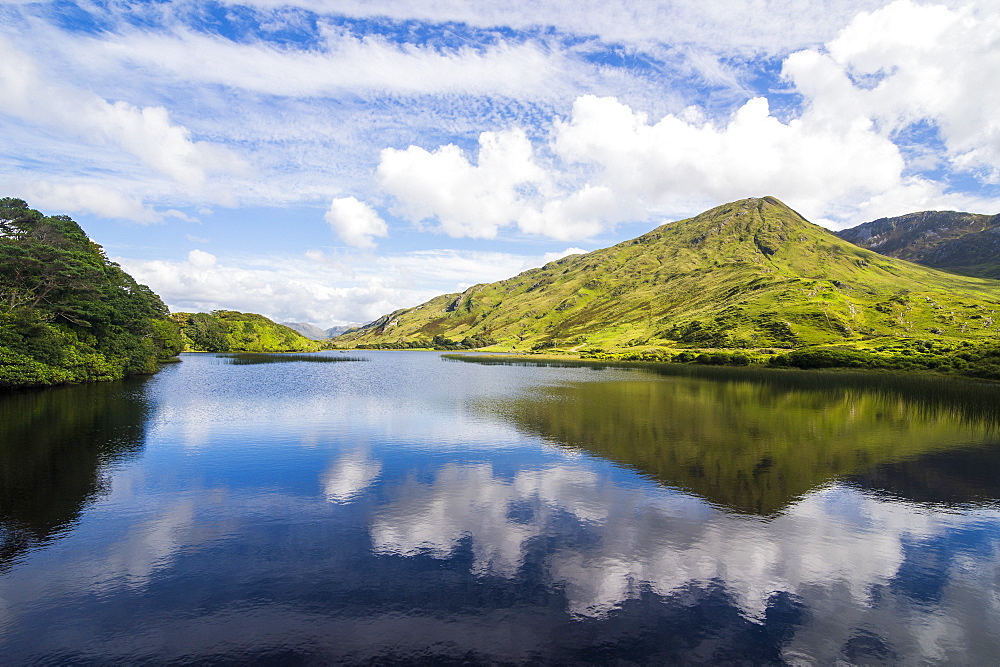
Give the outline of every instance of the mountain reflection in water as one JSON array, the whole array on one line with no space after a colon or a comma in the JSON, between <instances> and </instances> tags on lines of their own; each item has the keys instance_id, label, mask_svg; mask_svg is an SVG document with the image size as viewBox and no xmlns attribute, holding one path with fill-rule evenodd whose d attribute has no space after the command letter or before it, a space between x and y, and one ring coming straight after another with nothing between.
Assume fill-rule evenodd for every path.
<instances>
[{"instance_id":1,"label":"mountain reflection in water","mask_svg":"<svg viewBox=\"0 0 1000 667\"><path fill-rule=\"evenodd\" d=\"M6 541L0 580L0 654L10 663L504 663L606 664L611 663L988 663L1000 652L1000 519L996 406L989 386L803 373L695 375L625 370L443 363L431 352L366 352L367 363L227 363L212 355L188 355L149 380L1 396L0 531Z\"/></svg>"},{"instance_id":2,"label":"mountain reflection in water","mask_svg":"<svg viewBox=\"0 0 1000 667\"><path fill-rule=\"evenodd\" d=\"M1000 442L1000 392L987 385L956 383L958 387L994 397L995 414L984 414L978 405L971 411L920 393L920 382L910 386L918 395L906 396L845 383L845 378L833 376L834 386L823 386L830 374L801 374L815 382L812 388L790 387L737 378L706 380L679 376L664 382L652 382L647 378L625 381L575 383L542 388L495 406L496 416L558 445L574 448L630 466L661 483L689 490L714 503L741 512L772 516L793 500L831 480L908 460L912 469L920 468L920 459L935 453L958 449L975 450L967 456L996 458ZM997 476L980 475L974 484L998 489ZM927 466L939 470L947 457L936 457ZM972 495L987 500L998 496L982 489ZM969 496L953 489L944 495ZM971 464L965 472L973 472L978 466Z\"/></svg>"}]
</instances>

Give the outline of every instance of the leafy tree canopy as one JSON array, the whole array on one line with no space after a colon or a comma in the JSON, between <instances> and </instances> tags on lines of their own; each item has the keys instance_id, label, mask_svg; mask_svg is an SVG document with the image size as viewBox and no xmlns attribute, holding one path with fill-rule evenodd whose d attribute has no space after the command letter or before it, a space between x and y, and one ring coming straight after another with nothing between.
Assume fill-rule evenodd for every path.
<instances>
[{"instance_id":1,"label":"leafy tree canopy","mask_svg":"<svg viewBox=\"0 0 1000 667\"><path fill-rule=\"evenodd\" d=\"M213 352L307 352L320 350L321 343L307 338L287 327L258 314L224 310L218 310L210 313L176 313L172 317L181 329L186 350Z\"/></svg>"},{"instance_id":2,"label":"leafy tree canopy","mask_svg":"<svg viewBox=\"0 0 1000 667\"><path fill-rule=\"evenodd\" d=\"M184 346L179 329L168 317L168 310L159 297L107 258L102 248L89 239L77 223L67 216L46 216L17 198L0 198L0 387L14 387L114 379L157 370L157 361L176 355Z\"/></svg>"}]
</instances>

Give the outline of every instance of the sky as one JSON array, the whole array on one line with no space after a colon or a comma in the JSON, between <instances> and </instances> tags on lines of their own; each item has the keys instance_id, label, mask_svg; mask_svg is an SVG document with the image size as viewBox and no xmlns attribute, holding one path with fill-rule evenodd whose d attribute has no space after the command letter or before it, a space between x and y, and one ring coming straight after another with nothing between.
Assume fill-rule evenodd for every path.
<instances>
[{"instance_id":1,"label":"sky","mask_svg":"<svg viewBox=\"0 0 1000 667\"><path fill-rule=\"evenodd\" d=\"M922 3L909 0L672 0L504 0L164 0L149 2L4 0L0 6L0 196L19 197L46 214L69 214L127 271L158 293L173 311L237 310L325 327L363 322L441 294L508 277L565 255L606 247L723 203L747 197L774 195L815 223L837 230L881 217L926 210L1000 211L1000 1Z\"/></svg>"}]
</instances>

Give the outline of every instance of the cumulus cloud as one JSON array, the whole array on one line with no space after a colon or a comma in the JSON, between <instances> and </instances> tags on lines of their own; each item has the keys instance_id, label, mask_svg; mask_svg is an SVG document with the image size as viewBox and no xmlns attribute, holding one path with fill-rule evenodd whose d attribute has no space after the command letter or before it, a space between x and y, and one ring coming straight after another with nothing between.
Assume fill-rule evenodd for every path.
<instances>
[{"instance_id":1,"label":"cumulus cloud","mask_svg":"<svg viewBox=\"0 0 1000 667\"><path fill-rule=\"evenodd\" d=\"M369 321L398 307L399 302L418 302L435 295L429 291L399 286L391 279L370 274L346 281L339 271L307 271L295 260L283 261L273 258L239 263L221 262L211 253L196 249L189 252L186 261L115 259L139 282L150 286L175 311L205 311L229 309L263 314L277 321L307 321L321 324Z\"/></svg>"},{"instance_id":2,"label":"cumulus cloud","mask_svg":"<svg viewBox=\"0 0 1000 667\"><path fill-rule=\"evenodd\" d=\"M588 251L577 247L571 247L562 251L549 253L546 253L543 258L544 263L548 263L571 255L584 254Z\"/></svg>"},{"instance_id":3,"label":"cumulus cloud","mask_svg":"<svg viewBox=\"0 0 1000 667\"><path fill-rule=\"evenodd\" d=\"M523 189L544 185L547 173L534 161L532 145L522 130L512 130L503 132L485 132L480 135L478 163L474 165L459 147L449 144L430 152L415 145L403 150L388 148L382 152L377 177L381 187L400 201L399 213L416 222L433 218L437 220L440 230L452 236L467 236L475 238L494 238L499 229L516 221L524 212L526 205Z\"/></svg>"},{"instance_id":4,"label":"cumulus cloud","mask_svg":"<svg viewBox=\"0 0 1000 667\"><path fill-rule=\"evenodd\" d=\"M811 49L791 55L785 62L785 73L809 99L813 108L831 115L850 111L875 119L889 131L920 121L931 121L939 131L952 166L962 171L979 171L993 183L1000 182L1000 119L994 111L1000 104L1000 89L994 84L1000 77L1000 53L995 42L1000 31L1000 15L994 11L977 12L970 6L956 11L940 5L919 5L907 0L898 0L883 8L859 14L828 46L825 53Z\"/></svg>"},{"instance_id":5,"label":"cumulus cloud","mask_svg":"<svg viewBox=\"0 0 1000 667\"><path fill-rule=\"evenodd\" d=\"M371 207L353 197L333 199L329 209L324 216L325 220L330 224L332 228L345 243L360 248L374 248L376 244L372 237L388 237L388 225Z\"/></svg>"},{"instance_id":6,"label":"cumulus cloud","mask_svg":"<svg viewBox=\"0 0 1000 667\"><path fill-rule=\"evenodd\" d=\"M597 167L596 182L614 192L623 216L631 209L681 211L692 202L720 202L752 195L774 194L812 213L822 213L830 202L857 201L899 185L904 163L897 147L874 129L871 119L855 114L832 119L809 112L784 123L770 113L768 101L760 97L749 100L726 122L718 124L702 118L696 109L680 115L667 115L655 123L614 99L584 96L575 102L571 119L556 125L555 149L564 159Z\"/></svg>"},{"instance_id":7,"label":"cumulus cloud","mask_svg":"<svg viewBox=\"0 0 1000 667\"><path fill-rule=\"evenodd\" d=\"M493 237L501 227L515 226L522 231L564 240L589 238L624 221L699 209L711 204L752 195L773 194L793 203L808 214L821 215L839 201L858 202L901 185L904 161L896 145L878 133L870 119L856 114L833 119L810 112L784 123L771 114L766 98L751 99L722 124L714 123L694 109L680 115L670 114L655 122L616 99L586 95L576 100L569 120L554 123L551 147L560 172L548 173L540 167L530 143L522 133L483 134L478 165L473 165L459 148L449 144L431 152L419 147L384 151L378 172L383 188L400 202L399 211L411 220L437 219L441 230L453 236ZM557 190L551 184L575 179L586 180L575 189Z\"/></svg>"}]
</instances>

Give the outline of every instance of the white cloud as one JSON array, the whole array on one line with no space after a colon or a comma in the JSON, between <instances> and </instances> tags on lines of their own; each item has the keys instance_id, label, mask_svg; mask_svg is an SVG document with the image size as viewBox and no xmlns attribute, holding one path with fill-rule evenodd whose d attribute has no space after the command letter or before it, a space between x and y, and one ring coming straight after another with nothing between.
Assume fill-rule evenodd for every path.
<instances>
[{"instance_id":1,"label":"white cloud","mask_svg":"<svg viewBox=\"0 0 1000 667\"><path fill-rule=\"evenodd\" d=\"M145 165L178 184L224 202L230 198L225 192L214 192L208 177L214 173L238 173L246 171L247 164L230 149L209 142L193 140L189 129L171 122L168 111L161 106L136 106L124 101L110 102L81 88L59 82L4 36L0 35L0 86L5 92L0 98L0 112L18 118L29 124L53 129L74 138L100 146L113 145L123 150Z\"/></svg>"},{"instance_id":2,"label":"white cloud","mask_svg":"<svg viewBox=\"0 0 1000 667\"><path fill-rule=\"evenodd\" d=\"M904 162L896 145L876 131L870 119L854 114L831 118L809 112L786 123L771 115L766 98L752 98L723 124L712 123L694 109L680 115L669 114L655 123L616 99L586 95L576 100L570 120L554 122L551 150L555 158L549 174L541 169L529 142L522 133L483 134L478 165L473 165L459 148L449 144L431 152L418 147L384 150L378 172L383 188L400 202L399 212L413 220L438 219L441 230L453 236L494 237L499 229L516 225L521 231L563 240L589 238L624 221L700 210L715 203L757 195L777 195L809 215L818 216L845 201L856 203L901 186ZM584 181L575 188L557 190L552 183L568 183Z\"/></svg>"},{"instance_id":3,"label":"white cloud","mask_svg":"<svg viewBox=\"0 0 1000 667\"><path fill-rule=\"evenodd\" d=\"M106 218L119 218L144 223L154 222L162 219L163 215L144 205L140 198L126 194L99 182L53 182L46 179L31 179L23 178L9 179L8 187L31 206L40 210L93 213Z\"/></svg>"},{"instance_id":4,"label":"white cloud","mask_svg":"<svg viewBox=\"0 0 1000 667\"><path fill-rule=\"evenodd\" d=\"M373 236L384 237L388 236L388 227L385 221L369 206L353 197L333 199L324 218L343 241L348 244L360 248L374 248L377 244L372 240Z\"/></svg>"},{"instance_id":5,"label":"white cloud","mask_svg":"<svg viewBox=\"0 0 1000 667\"><path fill-rule=\"evenodd\" d=\"M603 185L595 186L589 184L563 197L541 202L527 209L518 222L518 227L525 232L544 235L557 240L574 240L592 237L626 219L644 219L647 214L630 200L624 199L612 189Z\"/></svg>"},{"instance_id":6,"label":"white cloud","mask_svg":"<svg viewBox=\"0 0 1000 667\"><path fill-rule=\"evenodd\" d=\"M567 61L564 55L537 42L502 42L483 48L464 47L449 49L394 43L375 35L358 37L336 27L320 24L322 44L309 50L275 46L262 42L243 43L178 27L166 34L132 30L118 35L103 35L99 38L79 38L73 49L86 52L91 67L141 66L183 81L215 84L267 94L287 96L335 96L373 91L412 95L425 93L521 96L550 96L552 87L561 87L569 72L580 68Z\"/></svg>"},{"instance_id":7,"label":"white cloud","mask_svg":"<svg viewBox=\"0 0 1000 667\"><path fill-rule=\"evenodd\" d=\"M449 144L430 152L418 146L411 146L405 150L385 149L382 153L377 175L380 186L400 202L399 213L415 222L435 218L441 230L452 236L467 236L475 238L494 238L499 230L515 221L524 213L526 202L521 189L530 186L537 187L545 184L545 172L535 163L531 144L522 130L511 130L503 132L485 132L480 135L478 163L473 165L459 147Z\"/></svg>"},{"instance_id":8,"label":"white cloud","mask_svg":"<svg viewBox=\"0 0 1000 667\"><path fill-rule=\"evenodd\" d=\"M1000 14L993 10L978 12L969 6L957 11L940 5L919 5L907 0L900 0L876 11L859 14L827 47L827 53L808 51L791 55L784 66L787 74L799 89L807 94L813 107L834 114L848 110L874 118L891 131L925 119L935 124L945 144L948 160L959 170L981 170L992 183L1000 182L1000 118L995 111L1000 105L1000 90L994 83L1000 79L1000 51L997 47L997 36L1000 32Z\"/></svg>"},{"instance_id":9,"label":"white cloud","mask_svg":"<svg viewBox=\"0 0 1000 667\"><path fill-rule=\"evenodd\" d=\"M309 251L302 257L282 257L220 258L203 250L195 249L189 252L185 261L114 259L140 283L148 285L175 312L227 309L262 314L276 321L310 322L323 327L368 322L401 307L412 307L443 293L461 291L473 284L497 281L553 260L551 256L535 256L483 251L427 250L381 256L354 253L326 254L318 250ZM563 255L580 250L568 249Z\"/></svg>"},{"instance_id":10,"label":"white cloud","mask_svg":"<svg viewBox=\"0 0 1000 667\"><path fill-rule=\"evenodd\" d=\"M304 321L326 325L372 320L398 307L399 303L419 302L434 296L431 291L398 286L390 279L370 274L349 282L337 271L305 270L301 261L281 262L273 258L235 265L218 261L214 255L198 250L191 250L186 261L116 259L138 282L148 285L175 311L206 311L225 309L259 313L278 321Z\"/></svg>"},{"instance_id":11,"label":"white cloud","mask_svg":"<svg viewBox=\"0 0 1000 667\"><path fill-rule=\"evenodd\" d=\"M543 256L543 262L548 263L572 255L581 254L585 254L587 251L583 249L575 247L571 247L562 251L547 253Z\"/></svg>"},{"instance_id":12,"label":"white cloud","mask_svg":"<svg viewBox=\"0 0 1000 667\"><path fill-rule=\"evenodd\" d=\"M108 14L109 29L94 35L60 29L25 8L1 45L0 78L9 91L0 108L40 130L29 143L66 146L115 147L165 179L130 183L119 194L130 202L280 203L325 200L338 191L376 200L370 174L382 146L377 183L397 198L400 213L454 236L493 238L505 228L567 240L591 237L625 221L680 217L727 199L773 193L824 224L839 225L920 189L933 207L955 200L944 182L919 180L903 162L917 152L895 148L906 141L891 132L926 118L939 129L947 151L922 152L921 164L940 162L993 181L1000 179L1000 123L994 117L999 54L990 44L999 20L990 3L927 5L852 1L748 0L719 7L701 2L572 3L560 0L540 6L519 0L501 5L390 0L373 3L263 2L249 4L272 9L252 15L267 28L313 32L310 43L269 42L266 33L234 40L195 29L186 4L147 10L147 29ZM805 101L802 112L769 112L763 98L751 99L734 116L719 115L713 86L742 97L755 66L747 54L781 55L807 48L785 59L784 76ZM419 21L440 38L417 45L337 26L343 16L370 17L397 29L400 21ZM446 142L483 130L478 157ZM639 68L602 62L612 51L645 63ZM70 176L51 174L61 161L52 155L43 179L64 185ZM679 113L680 95L698 95L698 111ZM319 12L315 23L288 8L298 4ZM542 136L548 131L554 143L519 141L516 135ZM163 217L142 203L136 219ZM248 178L241 171L249 161L264 177ZM108 170L106 154L86 166ZM448 21L467 25L449 32ZM112 170L129 173L120 160Z\"/></svg>"},{"instance_id":13,"label":"white cloud","mask_svg":"<svg viewBox=\"0 0 1000 667\"><path fill-rule=\"evenodd\" d=\"M195 249L188 253L188 263L193 267L197 269L207 269L216 265L217 261L217 257L207 252Z\"/></svg>"},{"instance_id":14,"label":"white cloud","mask_svg":"<svg viewBox=\"0 0 1000 667\"><path fill-rule=\"evenodd\" d=\"M831 119L808 112L785 123L771 115L766 98L752 98L722 125L701 119L698 114L667 115L655 123L614 99L586 96L576 101L570 121L556 124L555 150L566 160L597 167L593 182L612 191L619 210L608 208L608 216L622 219L638 210L674 212L691 206L768 194L776 195L813 215L824 213L831 203L861 200L899 185L904 164L897 146L876 132L870 119L854 114Z\"/></svg>"},{"instance_id":15,"label":"white cloud","mask_svg":"<svg viewBox=\"0 0 1000 667\"><path fill-rule=\"evenodd\" d=\"M554 28L564 32L586 36L596 36L608 42L642 46L663 41L666 31L674 44L703 46L727 53L765 52L774 53L799 48L828 39L859 10L878 8L885 0L825 0L821 2L798 0L736 0L723 3L707 3L702 0L638 0L613 2L594 0L549 0L543 3L526 0L487 3L452 0L429 2L422 0L345 0L332 5L324 0L230 0L231 4L270 8L300 7L322 14L338 14L356 17L387 18L400 21L415 20L437 23L456 22L486 28L502 26L515 29Z\"/></svg>"}]
</instances>

